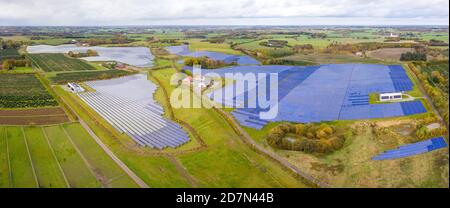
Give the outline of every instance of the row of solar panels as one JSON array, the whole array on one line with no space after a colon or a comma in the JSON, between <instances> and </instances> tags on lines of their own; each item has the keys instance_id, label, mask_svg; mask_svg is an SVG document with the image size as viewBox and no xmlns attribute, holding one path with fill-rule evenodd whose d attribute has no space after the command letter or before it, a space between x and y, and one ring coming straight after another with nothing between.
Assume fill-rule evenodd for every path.
<instances>
[{"instance_id":1,"label":"row of solar panels","mask_svg":"<svg viewBox=\"0 0 450 208\"><path fill-rule=\"evenodd\" d=\"M232 112L232 115L239 121L242 126L244 126L260 130L261 129L269 122L261 119L259 119L259 114L250 113L245 111L241 109L237 109Z\"/></svg>"},{"instance_id":2,"label":"row of solar panels","mask_svg":"<svg viewBox=\"0 0 450 208\"><path fill-rule=\"evenodd\" d=\"M408 91L412 90L413 84L406 73L406 72L402 66L398 65L392 65L390 66L389 67L390 72L390 76L393 82L394 87L397 92L404 91Z\"/></svg>"},{"instance_id":3,"label":"row of solar panels","mask_svg":"<svg viewBox=\"0 0 450 208\"><path fill-rule=\"evenodd\" d=\"M131 137L139 144L145 146L149 146L155 148L162 149L168 146L174 148L188 141L189 139L184 130L176 124L163 118L157 114L158 110L154 105L148 104L147 105L128 103L125 105L117 105L113 104L116 98L112 99L97 92L91 92L80 94L81 98L119 131L127 133Z\"/></svg>"},{"instance_id":4,"label":"row of solar panels","mask_svg":"<svg viewBox=\"0 0 450 208\"><path fill-rule=\"evenodd\" d=\"M139 74L115 79L87 82L86 84L97 91L78 94L82 99L120 132L125 133L135 140L140 145L161 149L168 147L176 147L186 143L189 139L185 131L176 123L162 117L164 111L162 107L153 100L153 94L156 89L156 85L147 80L145 75Z\"/></svg>"},{"instance_id":5,"label":"row of solar panels","mask_svg":"<svg viewBox=\"0 0 450 208\"><path fill-rule=\"evenodd\" d=\"M419 142L411 144L401 146L397 149L392 150L388 150L381 154L376 156L372 157L372 160L381 160L394 159L406 157L424 153L438 149L447 147L447 145L443 137L438 137L434 138Z\"/></svg>"}]
</instances>

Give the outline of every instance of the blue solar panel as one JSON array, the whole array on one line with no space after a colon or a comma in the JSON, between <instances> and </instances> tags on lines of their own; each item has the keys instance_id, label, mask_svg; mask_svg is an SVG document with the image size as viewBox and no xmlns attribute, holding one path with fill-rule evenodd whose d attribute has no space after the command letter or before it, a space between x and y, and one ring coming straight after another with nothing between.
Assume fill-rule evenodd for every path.
<instances>
[{"instance_id":1,"label":"blue solar panel","mask_svg":"<svg viewBox=\"0 0 450 208\"><path fill-rule=\"evenodd\" d=\"M418 114L427 112L421 102L417 101L405 103L369 104L369 93L393 92L412 89L412 84L404 69L400 66L390 66L370 64L330 64L326 65L309 67L268 65L264 66L239 66L210 70L222 76L226 73L234 72L249 73L278 73L278 94L279 108L278 117L269 121L311 122L381 118ZM222 90L222 93L233 94L232 100L215 100L221 103L235 103L244 108L235 110L240 113L246 112L250 114L238 119L242 123L250 123L247 121L257 121L254 117L259 116L260 111L264 111L268 109L249 108L248 104L250 99L258 102L262 97L252 97L248 91L266 90L268 93L271 86L267 85L266 89L250 89L246 85L246 92L238 96L234 91L226 91L234 88L231 84L230 89Z\"/></svg>"},{"instance_id":2,"label":"blue solar panel","mask_svg":"<svg viewBox=\"0 0 450 208\"><path fill-rule=\"evenodd\" d=\"M189 49L188 45L181 45L179 46L170 46L165 48L169 53L178 55L183 56L200 57L205 56L212 59L224 61L227 64L231 64L229 63L235 62L239 65L260 65L261 63L257 60L249 56L245 55L234 55L217 52L205 51L198 51L190 52Z\"/></svg>"},{"instance_id":3,"label":"blue solar panel","mask_svg":"<svg viewBox=\"0 0 450 208\"><path fill-rule=\"evenodd\" d=\"M411 144L400 146L399 148L391 150L388 150L379 155L372 157L372 160L378 160L395 159L424 153L432 151L437 149L444 148L448 146L443 138L444 137L436 137L438 138L434 138L419 142Z\"/></svg>"},{"instance_id":4,"label":"blue solar panel","mask_svg":"<svg viewBox=\"0 0 450 208\"><path fill-rule=\"evenodd\" d=\"M390 67L389 65L390 75L392 80L396 91L408 91L412 90L413 84L407 75L406 72L402 66L398 65L391 65Z\"/></svg>"}]
</instances>

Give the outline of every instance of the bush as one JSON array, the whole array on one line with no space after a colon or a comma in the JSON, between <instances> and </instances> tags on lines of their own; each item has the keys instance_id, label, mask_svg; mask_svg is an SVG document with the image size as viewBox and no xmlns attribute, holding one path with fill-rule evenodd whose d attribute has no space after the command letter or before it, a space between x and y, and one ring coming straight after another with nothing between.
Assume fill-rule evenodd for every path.
<instances>
[{"instance_id":1,"label":"bush","mask_svg":"<svg viewBox=\"0 0 450 208\"><path fill-rule=\"evenodd\" d=\"M227 64L223 61L221 60L217 60L211 59L205 56L201 57L189 57L185 58L184 63L186 66L190 66L199 65L203 68L206 69L214 69L223 67L228 66L235 65L238 63L234 62Z\"/></svg>"},{"instance_id":2,"label":"bush","mask_svg":"<svg viewBox=\"0 0 450 208\"><path fill-rule=\"evenodd\" d=\"M269 145L282 149L288 150L301 151L309 153L329 153L336 150L340 149L343 145L345 140L343 136L335 135L335 130L330 126L326 124L321 124L320 126L316 126L311 124L306 125L302 124L298 124L294 125L290 124L281 124L271 129L266 139ZM289 139L285 137L289 134L290 135L295 135L298 139Z\"/></svg>"},{"instance_id":3,"label":"bush","mask_svg":"<svg viewBox=\"0 0 450 208\"><path fill-rule=\"evenodd\" d=\"M400 61L426 61L427 59L426 55L425 53L417 52L408 52L401 54Z\"/></svg>"}]
</instances>

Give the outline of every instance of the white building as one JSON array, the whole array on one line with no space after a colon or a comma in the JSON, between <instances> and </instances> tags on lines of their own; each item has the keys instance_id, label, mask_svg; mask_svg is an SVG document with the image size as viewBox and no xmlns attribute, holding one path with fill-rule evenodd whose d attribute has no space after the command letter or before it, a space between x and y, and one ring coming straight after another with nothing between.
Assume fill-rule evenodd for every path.
<instances>
[{"instance_id":1,"label":"white building","mask_svg":"<svg viewBox=\"0 0 450 208\"><path fill-rule=\"evenodd\" d=\"M402 93L381 93L379 96L379 100L383 102L384 101L401 100L402 98Z\"/></svg>"},{"instance_id":2,"label":"white building","mask_svg":"<svg viewBox=\"0 0 450 208\"><path fill-rule=\"evenodd\" d=\"M79 92L83 92L85 91L82 87L75 83L68 83L67 87L68 85L69 89L73 90L72 91L72 92L79 93Z\"/></svg>"}]
</instances>

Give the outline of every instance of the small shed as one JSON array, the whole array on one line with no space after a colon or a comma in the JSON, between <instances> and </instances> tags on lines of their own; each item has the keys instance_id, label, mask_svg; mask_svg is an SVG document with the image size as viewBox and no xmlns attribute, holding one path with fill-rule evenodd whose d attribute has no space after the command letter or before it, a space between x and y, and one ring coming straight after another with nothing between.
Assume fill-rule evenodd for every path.
<instances>
[{"instance_id":1,"label":"small shed","mask_svg":"<svg viewBox=\"0 0 450 208\"><path fill-rule=\"evenodd\" d=\"M77 93L86 91L83 89L85 88L83 88L77 84L75 83L68 83L68 85L67 85L69 89L71 89L72 92Z\"/></svg>"},{"instance_id":2,"label":"small shed","mask_svg":"<svg viewBox=\"0 0 450 208\"><path fill-rule=\"evenodd\" d=\"M379 95L379 99L380 101L384 101L401 100L402 98L402 93L398 92L394 92L396 93L382 93Z\"/></svg>"}]
</instances>

